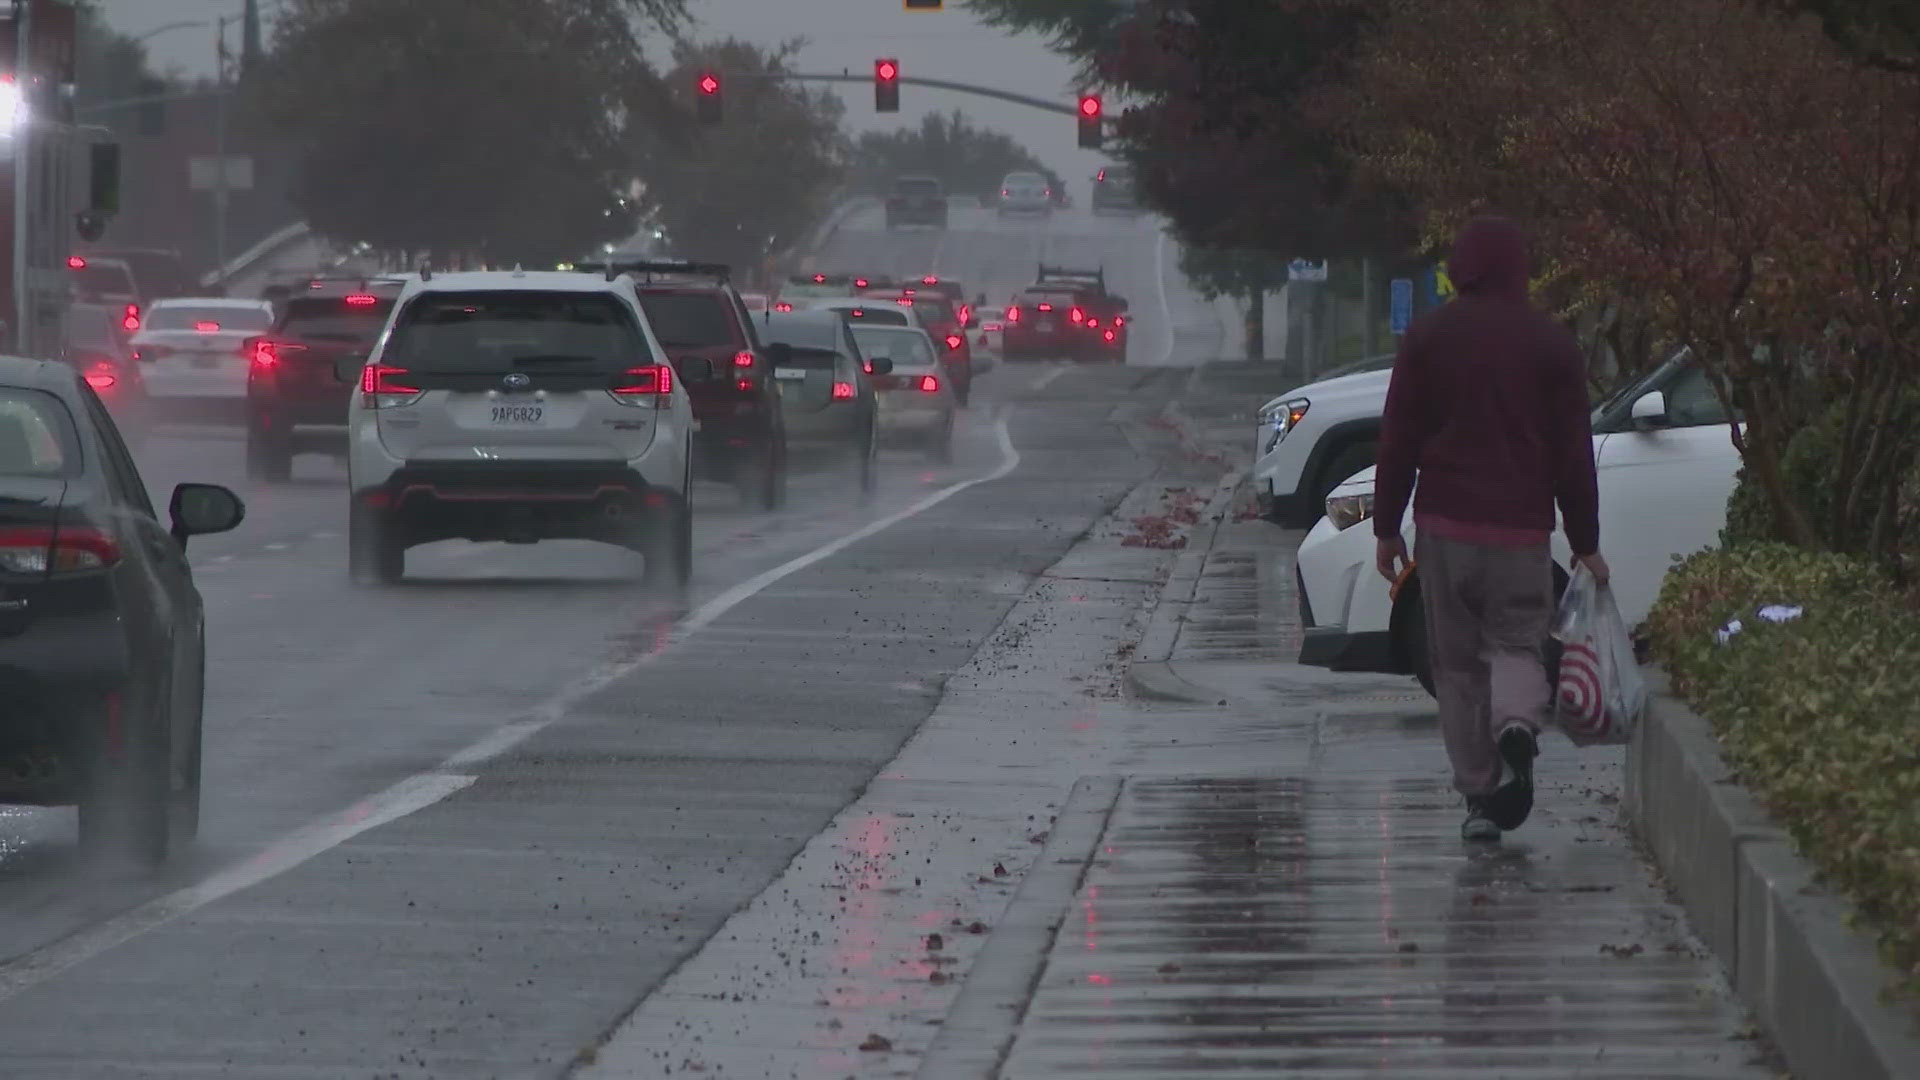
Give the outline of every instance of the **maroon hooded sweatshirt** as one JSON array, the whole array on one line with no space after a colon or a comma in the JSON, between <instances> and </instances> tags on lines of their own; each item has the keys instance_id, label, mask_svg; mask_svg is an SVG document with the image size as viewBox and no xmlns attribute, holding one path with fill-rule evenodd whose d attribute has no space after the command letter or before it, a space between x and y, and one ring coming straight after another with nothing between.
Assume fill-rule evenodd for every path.
<instances>
[{"instance_id":1,"label":"maroon hooded sweatshirt","mask_svg":"<svg viewBox=\"0 0 1920 1080\"><path fill-rule=\"evenodd\" d=\"M1380 539L1398 538L1417 470L1419 483L1414 505L1416 526L1456 538L1499 544L1544 542L1554 529L1556 501L1572 552L1581 556L1598 550L1597 489L1583 355L1569 332L1529 303L1527 246L1517 224L1502 218L1479 218L1459 235L1447 267L1459 296L1413 323L1405 336L1392 372L1376 469L1374 531Z\"/></svg>"}]
</instances>

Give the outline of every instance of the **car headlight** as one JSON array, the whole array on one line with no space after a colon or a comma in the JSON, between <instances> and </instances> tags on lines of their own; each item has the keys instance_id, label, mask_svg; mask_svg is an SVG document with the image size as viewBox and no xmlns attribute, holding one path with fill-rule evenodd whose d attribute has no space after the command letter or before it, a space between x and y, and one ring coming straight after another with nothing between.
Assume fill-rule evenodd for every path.
<instances>
[{"instance_id":1,"label":"car headlight","mask_svg":"<svg viewBox=\"0 0 1920 1080\"><path fill-rule=\"evenodd\" d=\"M1356 494L1334 495L1327 498L1325 505L1327 518L1335 525L1336 529L1343 531L1370 518L1373 513L1374 492L1368 491Z\"/></svg>"},{"instance_id":2,"label":"car headlight","mask_svg":"<svg viewBox=\"0 0 1920 1080\"><path fill-rule=\"evenodd\" d=\"M1258 414L1260 426L1269 432L1262 445L1262 453L1269 453L1300 421L1307 413L1311 402L1306 399L1293 399L1263 407Z\"/></svg>"}]
</instances>

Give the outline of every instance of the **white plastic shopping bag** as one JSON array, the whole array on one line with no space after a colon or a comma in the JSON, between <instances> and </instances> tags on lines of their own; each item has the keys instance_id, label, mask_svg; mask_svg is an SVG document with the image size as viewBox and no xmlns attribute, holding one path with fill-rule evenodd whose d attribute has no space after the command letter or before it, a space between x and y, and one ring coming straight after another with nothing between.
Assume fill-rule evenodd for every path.
<instances>
[{"instance_id":1,"label":"white plastic shopping bag","mask_svg":"<svg viewBox=\"0 0 1920 1080\"><path fill-rule=\"evenodd\" d=\"M1587 568L1577 566L1559 606L1552 633L1563 645L1555 697L1556 720L1565 735L1578 746L1628 743L1648 701L1648 690L1637 664L1631 638L1609 588L1597 584Z\"/></svg>"}]
</instances>

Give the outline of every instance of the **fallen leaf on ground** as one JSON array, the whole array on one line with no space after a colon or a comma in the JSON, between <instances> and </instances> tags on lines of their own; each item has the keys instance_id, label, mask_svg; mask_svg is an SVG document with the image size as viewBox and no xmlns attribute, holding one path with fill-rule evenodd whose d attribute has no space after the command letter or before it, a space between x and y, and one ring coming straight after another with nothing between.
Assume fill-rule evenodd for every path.
<instances>
[{"instance_id":1,"label":"fallen leaf on ground","mask_svg":"<svg viewBox=\"0 0 1920 1080\"><path fill-rule=\"evenodd\" d=\"M882 1052L892 1050L893 1046L891 1040L876 1033L872 1033L859 1045L858 1050L869 1052Z\"/></svg>"}]
</instances>

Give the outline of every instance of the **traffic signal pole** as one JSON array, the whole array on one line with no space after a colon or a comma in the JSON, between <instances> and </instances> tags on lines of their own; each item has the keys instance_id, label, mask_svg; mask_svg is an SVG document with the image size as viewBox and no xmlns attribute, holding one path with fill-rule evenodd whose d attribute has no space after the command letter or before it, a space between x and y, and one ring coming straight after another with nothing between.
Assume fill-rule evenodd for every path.
<instances>
[{"instance_id":1,"label":"traffic signal pole","mask_svg":"<svg viewBox=\"0 0 1920 1080\"><path fill-rule=\"evenodd\" d=\"M901 85L923 86L1001 100L1052 113L1078 117L1078 103L1068 103L1016 93L993 87L935 78L908 76L899 73L893 81ZM871 84L874 80L873 73L853 74L847 73L729 72L723 76L729 80L786 80L804 82L833 82Z\"/></svg>"},{"instance_id":2,"label":"traffic signal pole","mask_svg":"<svg viewBox=\"0 0 1920 1080\"><path fill-rule=\"evenodd\" d=\"M28 237L31 168L28 144L33 136L31 128L36 119L29 110L32 65L31 38L33 4L17 0L14 5L16 30L15 85L20 96L21 121L5 136L14 140L12 162L14 187L12 260L13 310L12 342L14 355L28 356L28 316L31 298L28 279L29 250Z\"/></svg>"}]
</instances>

